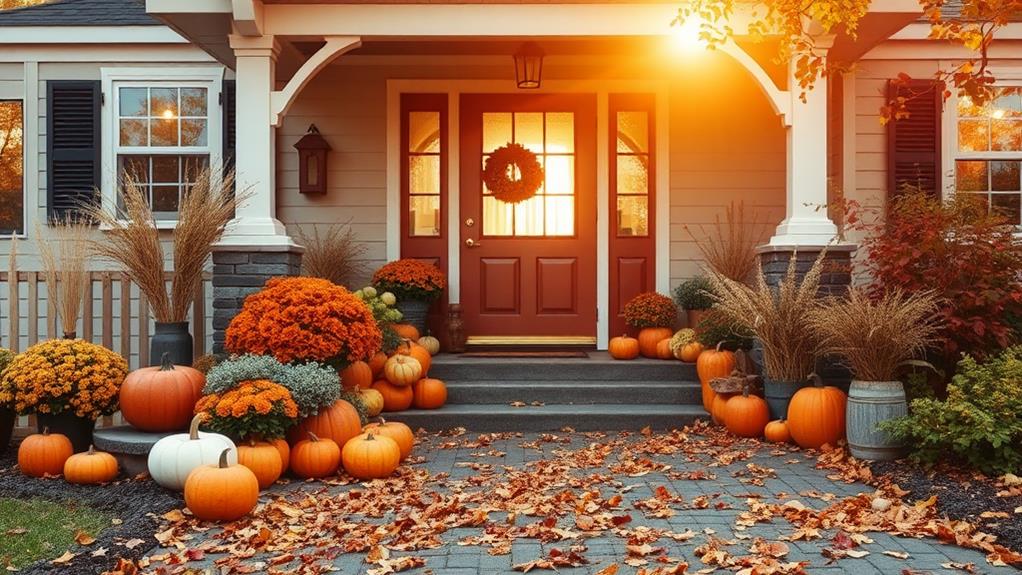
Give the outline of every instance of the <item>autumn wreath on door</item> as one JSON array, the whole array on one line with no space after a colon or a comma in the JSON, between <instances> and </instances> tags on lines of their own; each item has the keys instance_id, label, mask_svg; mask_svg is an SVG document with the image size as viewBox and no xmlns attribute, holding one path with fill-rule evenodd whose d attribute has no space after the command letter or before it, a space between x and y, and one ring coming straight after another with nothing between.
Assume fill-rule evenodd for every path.
<instances>
[{"instance_id":1,"label":"autumn wreath on door","mask_svg":"<svg viewBox=\"0 0 1022 575\"><path fill-rule=\"evenodd\" d=\"M486 161L483 172L483 182L495 198L507 203L516 204L532 198L542 186L544 179L544 171L535 154L520 144L509 143L492 152Z\"/></svg>"}]
</instances>

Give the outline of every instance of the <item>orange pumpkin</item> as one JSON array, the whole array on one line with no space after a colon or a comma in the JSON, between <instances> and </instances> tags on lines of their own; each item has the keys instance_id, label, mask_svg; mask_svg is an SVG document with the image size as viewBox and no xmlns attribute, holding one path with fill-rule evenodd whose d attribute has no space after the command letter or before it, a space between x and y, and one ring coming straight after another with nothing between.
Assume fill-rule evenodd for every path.
<instances>
[{"instance_id":1,"label":"orange pumpkin","mask_svg":"<svg viewBox=\"0 0 1022 575\"><path fill-rule=\"evenodd\" d=\"M345 445L342 451L342 463L345 470L349 475L358 479L380 479L388 477L396 470L400 463L401 455L400 450L396 442L388 437L375 435L371 431L354 438Z\"/></svg>"},{"instance_id":2,"label":"orange pumpkin","mask_svg":"<svg viewBox=\"0 0 1022 575\"><path fill-rule=\"evenodd\" d=\"M282 438L278 438L268 441L278 450L282 464L281 474L286 473L290 464L290 446L286 439Z\"/></svg>"},{"instance_id":3,"label":"orange pumpkin","mask_svg":"<svg viewBox=\"0 0 1022 575\"><path fill-rule=\"evenodd\" d=\"M791 439L790 433L788 429L788 425L784 419L769 421L764 430L764 436L767 441L773 443L788 443Z\"/></svg>"},{"instance_id":4,"label":"orange pumpkin","mask_svg":"<svg viewBox=\"0 0 1022 575\"><path fill-rule=\"evenodd\" d=\"M356 361L351 364L340 372L342 386L347 389L362 388L368 388L372 383L374 377L372 369L369 364L363 361Z\"/></svg>"},{"instance_id":5,"label":"orange pumpkin","mask_svg":"<svg viewBox=\"0 0 1022 575\"><path fill-rule=\"evenodd\" d=\"M672 329L665 327L649 327L640 330L638 338L640 354L648 358L657 358L657 346L659 342L665 339L670 339L673 334Z\"/></svg>"},{"instance_id":6,"label":"orange pumpkin","mask_svg":"<svg viewBox=\"0 0 1022 575\"><path fill-rule=\"evenodd\" d=\"M380 377L383 371L386 362L388 358L387 354L381 351L374 354L368 363L372 371L373 378L375 379Z\"/></svg>"},{"instance_id":7,"label":"orange pumpkin","mask_svg":"<svg viewBox=\"0 0 1022 575\"><path fill-rule=\"evenodd\" d=\"M384 404L383 411L388 412L402 411L408 409L412 405L414 398L413 388L410 386L400 386L394 385L385 380L378 380L372 384L372 388L378 391L383 397Z\"/></svg>"},{"instance_id":8,"label":"orange pumpkin","mask_svg":"<svg viewBox=\"0 0 1022 575\"><path fill-rule=\"evenodd\" d=\"M336 442L327 438L319 438L314 432L309 432L307 438L296 443L292 449L290 465L294 474L301 478L322 478L332 475L336 472L340 462L341 451Z\"/></svg>"},{"instance_id":9,"label":"orange pumpkin","mask_svg":"<svg viewBox=\"0 0 1022 575\"><path fill-rule=\"evenodd\" d=\"M381 417L377 422L367 424L364 429L365 432L371 432L376 435L389 437L395 441L399 447L402 461L412 452L414 444L414 434L410 428L405 424L400 422L388 421Z\"/></svg>"},{"instance_id":10,"label":"orange pumpkin","mask_svg":"<svg viewBox=\"0 0 1022 575\"><path fill-rule=\"evenodd\" d=\"M695 363L704 349L703 345L698 342L694 341L679 347L676 356L681 361L689 363Z\"/></svg>"},{"instance_id":11,"label":"orange pumpkin","mask_svg":"<svg viewBox=\"0 0 1022 575\"><path fill-rule=\"evenodd\" d=\"M401 338L415 341L419 339L420 335L418 328L413 325L405 323L400 323L398 324L393 324L392 327L394 330Z\"/></svg>"},{"instance_id":12,"label":"orange pumpkin","mask_svg":"<svg viewBox=\"0 0 1022 575\"><path fill-rule=\"evenodd\" d=\"M68 458L64 465L63 472L66 482L77 484L97 484L111 482L118 476L118 464L114 456L108 453L95 451L94 446L90 445L89 451L76 454Z\"/></svg>"},{"instance_id":13,"label":"orange pumpkin","mask_svg":"<svg viewBox=\"0 0 1022 575\"><path fill-rule=\"evenodd\" d=\"M361 419L355 408L349 403L343 400L339 400L333 404L320 410L317 414L303 419L288 432L288 439L293 444L308 436L309 431L324 439L331 439L339 445L343 445L348 440L361 432Z\"/></svg>"},{"instance_id":14,"label":"orange pumpkin","mask_svg":"<svg viewBox=\"0 0 1022 575\"><path fill-rule=\"evenodd\" d=\"M421 379L426 377L431 366L432 360L432 356L425 347L413 342L410 341L406 342L407 354L419 361L421 368Z\"/></svg>"},{"instance_id":15,"label":"orange pumpkin","mask_svg":"<svg viewBox=\"0 0 1022 575\"><path fill-rule=\"evenodd\" d=\"M672 351L670 347L670 339L664 339L657 343L656 351L658 359L665 360L670 360L675 359Z\"/></svg>"},{"instance_id":16,"label":"orange pumpkin","mask_svg":"<svg viewBox=\"0 0 1022 575\"><path fill-rule=\"evenodd\" d=\"M258 504L259 490L258 480L251 470L241 464L228 464L229 447L222 452L218 464L200 466L191 472L185 482L184 495L186 505L195 517L208 521L233 521L250 513Z\"/></svg>"},{"instance_id":17,"label":"orange pumpkin","mask_svg":"<svg viewBox=\"0 0 1022 575\"><path fill-rule=\"evenodd\" d=\"M403 386L410 386L421 378L423 372L422 367L417 359L409 355L398 353L388 359L384 368L384 374L387 381L394 385Z\"/></svg>"},{"instance_id":18,"label":"orange pumpkin","mask_svg":"<svg viewBox=\"0 0 1022 575\"><path fill-rule=\"evenodd\" d=\"M719 425L726 425L726 405L729 399L736 394L721 394L715 393L712 402L710 412L713 422Z\"/></svg>"},{"instance_id":19,"label":"orange pumpkin","mask_svg":"<svg viewBox=\"0 0 1022 575\"><path fill-rule=\"evenodd\" d=\"M35 477L42 477L46 475L58 476L62 473L66 462L74 453L70 440L65 435L49 433L48 428L44 428L42 434L31 434L23 440L18 449L18 466L24 474Z\"/></svg>"},{"instance_id":20,"label":"orange pumpkin","mask_svg":"<svg viewBox=\"0 0 1022 575\"><path fill-rule=\"evenodd\" d=\"M424 378L413 384L413 405L419 409L434 409L442 407L446 403L447 397L447 389L445 383L438 379Z\"/></svg>"},{"instance_id":21,"label":"orange pumpkin","mask_svg":"<svg viewBox=\"0 0 1022 575\"><path fill-rule=\"evenodd\" d=\"M814 377L814 386L803 388L796 392L790 401L787 416L788 429L792 439L802 448L819 448L825 444L834 445L845 437L846 429L845 424L847 395L838 388L831 386L823 386L819 377Z\"/></svg>"},{"instance_id":22,"label":"orange pumpkin","mask_svg":"<svg viewBox=\"0 0 1022 575\"><path fill-rule=\"evenodd\" d=\"M246 443L239 444L237 448L238 463L250 469L257 478L260 489L265 489L277 481L283 472L283 465L280 451L272 444L268 442L259 442L251 439Z\"/></svg>"},{"instance_id":23,"label":"orange pumpkin","mask_svg":"<svg viewBox=\"0 0 1022 575\"><path fill-rule=\"evenodd\" d=\"M747 385L741 395L736 395L727 400L725 408L725 424L729 432L741 437L753 438L762 436L765 427L769 421L769 409L765 399L749 394Z\"/></svg>"},{"instance_id":24,"label":"orange pumpkin","mask_svg":"<svg viewBox=\"0 0 1022 575\"><path fill-rule=\"evenodd\" d=\"M722 344L718 344L715 349L703 351L698 357L696 364L697 372L701 385L703 406L708 412L712 411L712 403L715 392L709 387L709 382L716 378L729 376L736 366L735 356L731 351L721 349Z\"/></svg>"},{"instance_id":25,"label":"orange pumpkin","mask_svg":"<svg viewBox=\"0 0 1022 575\"><path fill-rule=\"evenodd\" d=\"M187 428L193 415L195 405L202 395L205 379L204 375L197 370L187 366L173 365L170 361L168 353L163 353L161 366L141 368L130 373L124 380L119 393L120 408L123 418L139 430L150 432L161 432L174 431Z\"/></svg>"},{"instance_id":26,"label":"orange pumpkin","mask_svg":"<svg viewBox=\"0 0 1022 575\"><path fill-rule=\"evenodd\" d=\"M626 335L622 335L611 339L608 346L608 352L615 360L628 360L635 359L639 354L639 343L637 339L630 337Z\"/></svg>"}]
</instances>

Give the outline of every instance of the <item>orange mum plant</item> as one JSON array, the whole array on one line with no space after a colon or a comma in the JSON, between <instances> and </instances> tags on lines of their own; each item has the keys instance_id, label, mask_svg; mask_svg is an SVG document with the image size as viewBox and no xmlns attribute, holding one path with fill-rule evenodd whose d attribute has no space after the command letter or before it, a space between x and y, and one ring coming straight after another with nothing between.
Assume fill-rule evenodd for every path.
<instances>
[{"instance_id":1,"label":"orange mum plant","mask_svg":"<svg viewBox=\"0 0 1022 575\"><path fill-rule=\"evenodd\" d=\"M626 303L624 310L625 321L631 326L637 328L660 327L669 327L673 325L677 316L677 307L669 297L653 292L646 292L636 296Z\"/></svg>"},{"instance_id":2,"label":"orange mum plant","mask_svg":"<svg viewBox=\"0 0 1022 575\"><path fill-rule=\"evenodd\" d=\"M295 424L298 416L298 408L290 393L285 387L267 380L242 381L238 386L223 393L204 396L196 405L195 412L208 414L206 425L212 430L239 440L254 437L270 440L283 437L291 426Z\"/></svg>"},{"instance_id":3,"label":"orange mum plant","mask_svg":"<svg viewBox=\"0 0 1022 575\"><path fill-rule=\"evenodd\" d=\"M326 363L336 368L342 368L355 361L367 359L379 351L382 343L382 336L372 313L365 304L346 289L323 279L299 277L269 279L263 289L247 297L240 312L231 322L226 331L226 348L230 353L245 354L270 355L283 363L314 361Z\"/></svg>"},{"instance_id":4,"label":"orange mum plant","mask_svg":"<svg viewBox=\"0 0 1022 575\"><path fill-rule=\"evenodd\" d=\"M433 265L412 259L400 259L386 264L375 272L372 279L372 284L381 291L394 293L399 299L414 299L426 301L432 301L439 298L446 284L445 276L442 271Z\"/></svg>"}]
</instances>

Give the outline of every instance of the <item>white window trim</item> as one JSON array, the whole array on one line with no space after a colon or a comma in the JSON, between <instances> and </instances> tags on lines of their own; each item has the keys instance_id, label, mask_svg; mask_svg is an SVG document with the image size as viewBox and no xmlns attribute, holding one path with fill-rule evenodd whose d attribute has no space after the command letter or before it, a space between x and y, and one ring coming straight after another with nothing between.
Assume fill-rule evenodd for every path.
<instances>
[{"instance_id":1,"label":"white window trim","mask_svg":"<svg viewBox=\"0 0 1022 575\"><path fill-rule=\"evenodd\" d=\"M221 99L224 71L223 67L160 67L130 68L113 67L101 69L102 94L104 98L101 115L101 139L102 151L101 160L102 178L101 200L104 210L116 209L117 177L116 155L118 130L116 124L118 118L115 113L116 99L115 87L120 84L169 85L203 85L209 89L209 104L207 112L207 146L210 151L209 166L212 174L219 174L222 170L222 158L220 152L223 148L222 120L223 108ZM178 222L174 220L157 221L158 229L174 229ZM187 153L188 148L163 148L155 147L154 152L173 151Z\"/></svg>"}]
</instances>

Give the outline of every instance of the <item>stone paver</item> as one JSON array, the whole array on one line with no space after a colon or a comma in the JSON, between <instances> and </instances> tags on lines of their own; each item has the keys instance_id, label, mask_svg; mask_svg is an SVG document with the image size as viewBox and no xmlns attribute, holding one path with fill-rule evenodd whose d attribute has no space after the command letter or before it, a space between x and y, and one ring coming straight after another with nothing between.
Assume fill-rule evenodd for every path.
<instances>
[{"instance_id":1,"label":"stone paver","mask_svg":"<svg viewBox=\"0 0 1022 575\"><path fill-rule=\"evenodd\" d=\"M682 532L689 528L699 535L682 543L664 537L654 544L666 548L666 555L688 561L690 574L706 567L694 553L695 548L707 541L707 533L736 543L726 549L734 555L746 555L754 537L776 540L792 533L795 528L782 518L743 529L734 524L738 514L747 509L746 496L759 493L763 501L781 503L795 499L818 510L830 504L822 499L803 495L810 491L840 498L874 490L865 484L833 482L825 476L831 472L815 469L815 458L797 451L775 456L762 449L749 459L718 467L711 466L712 458L681 454L650 457L656 461L671 465L671 472L707 471L717 477L703 480L671 479L656 471L638 477L614 476L624 486L621 510L634 518L626 527L647 526ZM916 573L954 573L941 565L949 563L974 564L977 573L1017 573L1011 568L989 566L981 552L942 544L935 540L898 537L883 533L867 533L874 542L859 548L870 553L865 557L830 560L820 552L830 546L835 533L824 531L821 539L789 542L789 553L782 561L807 561L806 572L814 574L896 574L911 568ZM572 544L584 543L589 564L579 568L559 567L559 572L571 575L595 573L612 563L620 563L619 574L635 573L636 568L624 565L626 540L608 532L590 539L543 544L533 539L515 539L510 554L490 556L486 547L458 545L459 538L481 534L481 528L457 528L442 534L443 547L413 552L393 552L393 556L413 555L425 559L425 566L406 573L441 575L466 575L480 573L514 573L511 566L542 557L553 547L565 550ZM458 463L473 462L520 468L539 459L552 458L565 449L578 450L595 440L575 433L570 444L539 443L540 449L522 448L523 442L536 442L540 436L528 433L519 438L498 439L485 447L436 448L443 442L475 440L476 434L466 434L457 438L429 436L415 451L423 460L412 465L425 468L432 474L449 474L452 480L469 478L479 473ZM648 519L631 503L649 497L662 485L682 496L686 502L705 495L724 508L692 509L680 504L672 518ZM341 555L331 564L342 573L365 573L376 566L366 563L363 552ZM748 463L775 470L777 476L765 478L762 486L742 482ZM318 484L293 482L274 486L269 493L278 494L323 487ZM189 567L210 566L220 556L209 554L202 563L189 563ZM520 515L516 520L519 526L535 522L540 518ZM911 556L905 560L882 554L886 551L907 552ZM488 519L493 523L505 521L506 514L493 512ZM579 476L609 470L586 469L572 471ZM559 526L572 527L571 515L561 518ZM503 457L477 456L482 452L505 452ZM348 490L352 486L331 486L333 493ZM608 466L617 461L613 454L605 461ZM604 493L613 494L617 489L607 485ZM553 573L538 569L532 573Z\"/></svg>"}]
</instances>

